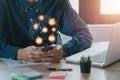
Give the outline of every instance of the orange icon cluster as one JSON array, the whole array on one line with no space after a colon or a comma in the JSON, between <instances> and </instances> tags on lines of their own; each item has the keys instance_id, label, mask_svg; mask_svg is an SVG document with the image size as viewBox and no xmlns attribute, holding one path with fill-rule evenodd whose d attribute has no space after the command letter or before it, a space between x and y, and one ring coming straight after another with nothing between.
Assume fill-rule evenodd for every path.
<instances>
[{"instance_id":1,"label":"orange icon cluster","mask_svg":"<svg viewBox=\"0 0 120 80\"><path fill-rule=\"evenodd\" d=\"M52 33L55 33L57 30L55 26L56 25L56 19L55 18L50 18L47 21L48 26L45 25L44 26L43 25L41 31L42 33L47 34L49 32L49 28L51 29ZM38 35L35 39L35 42L37 45L42 45L44 41L44 38ZM53 34L48 35L47 38L50 43L54 43L56 41L56 36ZM33 28L34 30L38 30L39 29L39 24L38 23L35 23L33 24ZM41 15L38 17L39 21L44 21L45 20L45 16L44 15ZM48 27L49 26L49 27Z\"/></svg>"}]
</instances>

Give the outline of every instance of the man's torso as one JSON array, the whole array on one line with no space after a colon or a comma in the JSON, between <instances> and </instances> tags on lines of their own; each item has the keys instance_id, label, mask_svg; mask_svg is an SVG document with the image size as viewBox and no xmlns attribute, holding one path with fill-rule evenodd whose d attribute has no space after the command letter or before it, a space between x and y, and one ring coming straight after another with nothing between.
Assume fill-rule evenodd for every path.
<instances>
[{"instance_id":1,"label":"man's torso","mask_svg":"<svg viewBox=\"0 0 120 80\"><path fill-rule=\"evenodd\" d=\"M5 10L6 11L5 18L3 22L4 23L2 27L3 27L4 32L6 40L7 43L11 45L20 47L24 47L32 45L37 45L35 41L35 39L39 36L43 38L43 44L39 45L41 46L45 45L49 45L53 43L56 43L56 41L51 43L49 43L47 38L48 38L49 35L55 35L57 40L57 32L58 31L54 32L51 31L52 27L54 27L58 30L61 30L61 28L63 25L62 21L63 13L64 12L61 7L62 7L60 2L63 2L61 1L55 0L51 0L45 1L47 0L41 0L33 6L24 6L27 4L23 1L27 1L25 0L4 0L6 1ZM56 25L54 26L49 26L48 21L50 18L54 18L56 21ZM48 33L44 33L43 34L42 29L44 26L47 26L48 30L49 30ZM36 23L40 24L39 25L39 28L37 30L33 29L33 25ZM44 21L40 21L38 17L41 15L44 15L45 18Z\"/></svg>"}]
</instances>

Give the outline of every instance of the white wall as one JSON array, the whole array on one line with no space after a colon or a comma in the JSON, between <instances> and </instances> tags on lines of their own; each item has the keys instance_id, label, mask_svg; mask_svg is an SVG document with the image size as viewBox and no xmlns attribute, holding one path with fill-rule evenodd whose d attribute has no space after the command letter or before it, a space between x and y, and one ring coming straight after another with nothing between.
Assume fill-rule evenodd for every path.
<instances>
[{"instance_id":1,"label":"white wall","mask_svg":"<svg viewBox=\"0 0 120 80\"><path fill-rule=\"evenodd\" d=\"M72 6L76 11L78 14L79 10L79 0L70 0Z\"/></svg>"}]
</instances>

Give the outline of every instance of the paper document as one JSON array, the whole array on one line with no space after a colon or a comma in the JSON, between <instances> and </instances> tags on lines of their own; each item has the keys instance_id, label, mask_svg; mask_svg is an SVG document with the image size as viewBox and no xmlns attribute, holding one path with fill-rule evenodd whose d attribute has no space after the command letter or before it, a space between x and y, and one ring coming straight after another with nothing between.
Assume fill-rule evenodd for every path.
<instances>
[{"instance_id":1,"label":"paper document","mask_svg":"<svg viewBox=\"0 0 120 80\"><path fill-rule=\"evenodd\" d=\"M36 65L43 64L48 65L52 62L23 62L16 60L7 59L3 58L0 58L0 60L1 60L9 66L12 67L19 67L23 66Z\"/></svg>"}]
</instances>

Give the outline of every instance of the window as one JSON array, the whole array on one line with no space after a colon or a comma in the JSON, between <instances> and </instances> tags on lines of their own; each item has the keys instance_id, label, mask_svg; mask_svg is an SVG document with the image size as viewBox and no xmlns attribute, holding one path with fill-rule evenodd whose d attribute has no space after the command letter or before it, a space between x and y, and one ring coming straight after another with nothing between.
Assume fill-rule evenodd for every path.
<instances>
[{"instance_id":1,"label":"window","mask_svg":"<svg viewBox=\"0 0 120 80\"><path fill-rule=\"evenodd\" d=\"M80 3L79 8L79 14L82 19L88 24L110 24L115 23L119 21L120 21L120 0L79 0L79 5Z\"/></svg>"},{"instance_id":2,"label":"window","mask_svg":"<svg viewBox=\"0 0 120 80\"><path fill-rule=\"evenodd\" d=\"M100 5L101 7L100 8L101 14L120 14L120 0L101 0Z\"/></svg>"}]
</instances>

